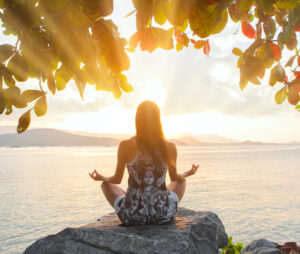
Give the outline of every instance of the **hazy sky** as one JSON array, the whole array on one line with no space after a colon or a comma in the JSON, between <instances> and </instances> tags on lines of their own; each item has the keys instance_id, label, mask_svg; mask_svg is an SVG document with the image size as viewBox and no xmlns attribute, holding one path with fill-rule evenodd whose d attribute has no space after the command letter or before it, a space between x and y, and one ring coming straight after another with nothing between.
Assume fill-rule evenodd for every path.
<instances>
[{"instance_id":1,"label":"hazy sky","mask_svg":"<svg viewBox=\"0 0 300 254\"><path fill-rule=\"evenodd\" d=\"M300 114L287 102L280 106L276 105L273 98L276 91L280 89L280 85L273 87L268 86L268 74L262 85L256 86L249 83L243 93L239 88L239 71L236 66L237 57L233 56L231 52L233 47L247 48L252 41L239 34L234 33L240 30L239 25L230 21L229 26L220 34L210 37L211 52L209 57L205 56L201 50L196 50L191 46L177 53L175 49L168 51L158 49L152 53L144 52L137 49L135 53L128 53L131 60L131 69L125 73L135 90L129 94L125 94L118 100L114 99L111 93L101 91L97 92L93 86L87 85L83 103L73 82L69 83L67 88L53 96L48 92L48 113L43 117L39 118L33 115L30 128L37 127L53 127L57 128L106 133L135 133L134 120L136 107L142 100L149 99L155 101L161 107L163 125L166 136L183 133L202 134L211 133L233 138L239 140L249 139L254 140L279 142L300 141ZM122 36L128 39L135 31L135 14L125 19L124 16L134 9L130 0L115 1L115 9L112 18L117 25ZM17 125L18 118L24 110L16 109L13 114L9 116L1 115L0 125ZM1 28L0 37L1 43L13 43L16 38L9 38L4 36ZM38 82L29 79L26 85L38 88Z\"/></svg>"}]
</instances>

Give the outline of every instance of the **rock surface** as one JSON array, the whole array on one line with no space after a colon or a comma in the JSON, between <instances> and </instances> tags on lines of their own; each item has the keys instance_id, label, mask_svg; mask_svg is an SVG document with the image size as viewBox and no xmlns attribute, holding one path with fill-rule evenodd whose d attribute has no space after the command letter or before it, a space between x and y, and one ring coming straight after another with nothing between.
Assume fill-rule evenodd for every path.
<instances>
[{"instance_id":1,"label":"rock surface","mask_svg":"<svg viewBox=\"0 0 300 254\"><path fill-rule=\"evenodd\" d=\"M276 247L278 244L274 242L266 240L267 239L258 239L260 240L255 240L253 241L245 247L242 253L245 254L281 254L281 251L277 248Z\"/></svg>"},{"instance_id":2,"label":"rock surface","mask_svg":"<svg viewBox=\"0 0 300 254\"><path fill-rule=\"evenodd\" d=\"M222 223L216 214L209 212L195 211L183 208L178 208L178 212L172 223L161 225L136 226L128 227L120 226L120 222L116 214L112 213L102 217L99 221L95 222L76 228L68 228L55 235L50 235L39 240L34 243L25 250L24 254L58 254L62 253L67 254L85 253L102 254L121 253L132 254L136 253L143 254L161 253L162 254L172 253L201 254L217 254L219 248L225 247L228 243L228 237Z\"/></svg>"}]
</instances>

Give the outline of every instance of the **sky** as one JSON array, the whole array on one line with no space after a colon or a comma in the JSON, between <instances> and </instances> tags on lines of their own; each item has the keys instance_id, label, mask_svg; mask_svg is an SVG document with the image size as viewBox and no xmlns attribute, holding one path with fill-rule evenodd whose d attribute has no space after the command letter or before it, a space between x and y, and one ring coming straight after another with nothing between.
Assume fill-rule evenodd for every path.
<instances>
[{"instance_id":1,"label":"sky","mask_svg":"<svg viewBox=\"0 0 300 254\"><path fill-rule=\"evenodd\" d=\"M287 101L280 105L275 105L274 96L281 86L269 87L268 82L268 74L260 85L249 84L242 92L239 87L239 70L236 66L237 58L231 52L232 48L238 47L243 50L251 44L251 40L241 34L239 24L235 24L229 19L228 25L221 33L210 38L211 51L209 57L205 56L201 50L196 50L191 45L179 52L174 49L168 51L159 49L151 53L144 52L139 49L134 53L128 53L131 61L131 68L124 73L134 88L134 92L123 94L119 101L115 99L111 93L103 91L96 91L94 86L87 85L83 102L73 82L70 82L65 90L57 92L55 96L48 92L48 113L42 117L32 116L30 128L41 127L48 127L69 130L103 133L135 133L134 117L136 109L139 103L146 99L155 101L161 109L163 128L166 136L171 137L181 134L191 134L195 135L208 134L215 134L239 140L248 140L268 142L281 142L300 141L300 114ZM136 31L135 22L135 15L123 17L134 9L130 0L115 1L113 14L109 17L118 25L121 36L127 39ZM19 116L23 113L24 109L15 109L11 116L1 115L0 126L9 125L17 125ZM16 38L4 36L1 27L0 32L0 43L14 43ZM27 87L38 88L38 82L32 79L25 82ZM281 60L286 61L287 57Z\"/></svg>"}]
</instances>

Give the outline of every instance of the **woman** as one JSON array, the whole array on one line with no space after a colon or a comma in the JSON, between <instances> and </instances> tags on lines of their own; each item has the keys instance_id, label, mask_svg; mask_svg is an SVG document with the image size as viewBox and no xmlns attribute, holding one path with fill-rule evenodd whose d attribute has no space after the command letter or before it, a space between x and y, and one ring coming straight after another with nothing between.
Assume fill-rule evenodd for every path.
<instances>
[{"instance_id":1,"label":"woman","mask_svg":"<svg viewBox=\"0 0 300 254\"><path fill-rule=\"evenodd\" d=\"M118 158L116 170L114 175L110 177L106 177L100 174L95 170L91 173L89 173L90 177L96 181L103 181L101 185L103 193L110 204L115 209L120 220L126 225L149 224L161 224L172 220L177 210L178 203L182 199L186 186L186 182L185 178L194 174L200 165L193 165L191 169L182 174L177 173L176 165L177 153L176 146L172 143L167 141L164 136L161 123L159 107L153 102L149 101L144 101L139 105L137 109L135 122L136 126L136 136L127 140L121 142L118 149ZM129 174L127 193L118 186L122 180L126 164ZM165 179L167 170L169 172L171 183L166 187Z\"/></svg>"}]
</instances>

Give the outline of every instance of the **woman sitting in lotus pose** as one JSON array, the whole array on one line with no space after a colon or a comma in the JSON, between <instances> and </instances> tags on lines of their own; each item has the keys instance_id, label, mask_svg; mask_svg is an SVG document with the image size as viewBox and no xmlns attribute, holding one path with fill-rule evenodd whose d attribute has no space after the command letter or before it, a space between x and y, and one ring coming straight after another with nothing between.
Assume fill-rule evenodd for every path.
<instances>
[{"instance_id":1,"label":"woman sitting in lotus pose","mask_svg":"<svg viewBox=\"0 0 300 254\"><path fill-rule=\"evenodd\" d=\"M106 177L102 175L95 170L91 173L89 173L90 177L96 181L103 181L101 185L103 193L110 204L115 209L120 220L126 225L149 224L161 224L172 220L177 210L178 203L182 199L186 186L186 182L185 178L194 174L200 165L193 165L191 169L182 174L178 174L176 167L177 152L175 144L166 140L163 133L159 108L154 102L148 101L144 101L139 105L137 109L135 122L136 126L136 135L129 139L121 142L118 149L118 158L116 170L114 175L110 177ZM128 187L126 192L116 184L121 184L123 175L126 164L129 174ZM171 183L167 186L165 180L167 171L169 172Z\"/></svg>"}]
</instances>

